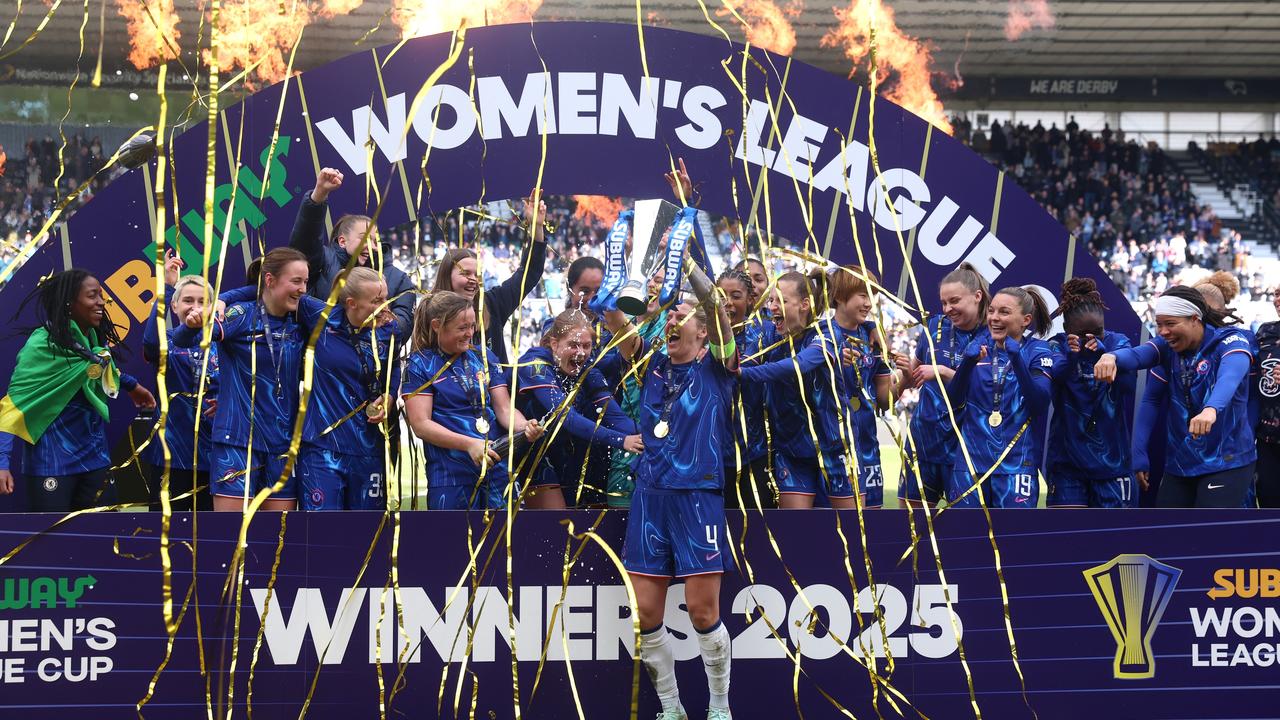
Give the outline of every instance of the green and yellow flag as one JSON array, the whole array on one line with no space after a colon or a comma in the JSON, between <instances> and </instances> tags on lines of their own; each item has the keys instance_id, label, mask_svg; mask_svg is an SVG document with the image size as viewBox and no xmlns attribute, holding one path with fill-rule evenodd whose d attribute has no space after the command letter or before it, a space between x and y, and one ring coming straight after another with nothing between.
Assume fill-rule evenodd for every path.
<instances>
[{"instance_id":1,"label":"green and yellow flag","mask_svg":"<svg viewBox=\"0 0 1280 720\"><path fill-rule=\"evenodd\" d=\"M96 331L90 330L92 340L84 335L75 323L71 323L72 336L98 361L90 360L84 352L64 347L51 342L47 330L43 327L34 331L19 354L7 394L0 401L0 430L17 436L34 445L50 425L79 391L83 391L90 404L105 418L109 418L108 400L118 395L119 373L108 350L100 345Z\"/></svg>"}]
</instances>

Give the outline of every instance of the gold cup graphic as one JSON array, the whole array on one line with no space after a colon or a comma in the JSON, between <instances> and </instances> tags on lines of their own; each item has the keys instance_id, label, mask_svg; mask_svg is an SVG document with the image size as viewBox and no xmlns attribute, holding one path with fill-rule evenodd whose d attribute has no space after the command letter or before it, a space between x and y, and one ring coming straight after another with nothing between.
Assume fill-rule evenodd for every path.
<instances>
[{"instance_id":1,"label":"gold cup graphic","mask_svg":"<svg viewBox=\"0 0 1280 720\"><path fill-rule=\"evenodd\" d=\"M1143 554L1122 554L1108 562L1084 571L1084 577L1110 629L1117 646L1114 664L1114 677L1118 679L1144 679L1154 677L1155 661L1151 645L1151 640L1175 588L1182 571Z\"/></svg>"}]
</instances>

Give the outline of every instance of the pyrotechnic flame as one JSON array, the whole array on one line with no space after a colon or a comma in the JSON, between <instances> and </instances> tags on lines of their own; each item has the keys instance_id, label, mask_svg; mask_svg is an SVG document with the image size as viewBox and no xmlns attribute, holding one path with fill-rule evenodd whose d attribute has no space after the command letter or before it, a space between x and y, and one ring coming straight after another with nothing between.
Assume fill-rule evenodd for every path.
<instances>
[{"instance_id":1,"label":"pyrotechnic flame","mask_svg":"<svg viewBox=\"0 0 1280 720\"><path fill-rule=\"evenodd\" d=\"M729 16L735 13L745 22L744 30L748 40L752 45L785 55L790 55L796 44L796 35L789 18L798 16L803 8L802 0L792 0L784 7L780 7L772 0L723 0L723 7L717 10L717 15Z\"/></svg>"},{"instance_id":2,"label":"pyrotechnic flame","mask_svg":"<svg viewBox=\"0 0 1280 720\"><path fill-rule=\"evenodd\" d=\"M896 24L893 10L883 4L882 0L852 0L847 8L833 8L839 26L824 35L820 43L826 47L840 46L855 66L849 75L853 77L859 64L870 52L872 27L875 31L878 83L884 83L893 79L881 93L887 98L950 134L952 129L941 103L932 86L932 51L930 45L902 32Z\"/></svg>"},{"instance_id":3,"label":"pyrotechnic flame","mask_svg":"<svg viewBox=\"0 0 1280 720\"><path fill-rule=\"evenodd\" d=\"M528 22L542 4L542 0L394 0L391 16L396 25L401 28L402 37L407 38L457 30L461 27L472 27L493 24Z\"/></svg>"},{"instance_id":4,"label":"pyrotechnic flame","mask_svg":"<svg viewBox=\"0 0 1280 720\"><path fill-rule=\"evenodd\" d=\"M1004 28L1005 37L1009 41L1015 41L1028 31L1034 28L1043 29L1050 29L1055 26L1056 20L1047 0L1010 0Z\"/></svg>"},{"instance_id":5,"label":"pyrotechnic flame","mask_svg":"<svg viewBox=\"0 0 1280 720\"><path fill-rule=\"evenodd\" d=\"M217 48L219 67L223 70L244 69L258 62L253 74L254 79L270 84L284 79L288 66L287 57L290 49L305 26L317 19L328 18L349 13L361 5L364 0L320 0L313 2L270 0L223 0L217 22ZM204 49L206 64L210 56L210 49Z\"/></svg>"},{"instance_id":6,"label":"pyrotechnic flame","mask_svg":"<svg viewBox=\"0 0 1280 720\"><path fill-rule=\"evenodd\" d=\"M4 146L0 146L0 179L4 176L6 168L7 160L7 155L3 147Z\"/></svg>"},{"instance_id":7,"label":"pyrotechnic flame","mask_svg":"<svg viewBox=\"0 0 1280 720\"><path fill-rule=\"evenodd\" d=\"M618 215L624 208L623 204L619 198L612 198L603 196L585 195L573 195L576 205L574 216L588 222L595 222L606 227L611 227Z\"/></svg>"},{"instance_id":8,"label":"pyrotechnic flame","mask_svg":"<svg viewBox=\"0 0 1280 720\"><path fill-rule=\"evenodd\" d=\"M142 70L173 59L181 34L177 27L179 19L174 9L174 0L116 0L118 13L127 19L127 28L130 39L130 52L128 59L136 69Z\"/></svg>"}]
</instances>

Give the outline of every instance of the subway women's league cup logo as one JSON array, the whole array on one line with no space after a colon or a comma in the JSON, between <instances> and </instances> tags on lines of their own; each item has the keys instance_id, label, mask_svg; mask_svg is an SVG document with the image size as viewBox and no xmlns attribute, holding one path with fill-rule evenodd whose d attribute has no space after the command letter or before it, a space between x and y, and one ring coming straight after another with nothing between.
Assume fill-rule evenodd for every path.
<instances>
[{"instance_id":1,"label":"subway women's league cup logo","mask_svg":"<svg viewBox=\"0 0 1280 720\"><path fill-rule=\"evenodd\" d=\"M1182 571L1143 554L1122 554L1108 562L1084 571L1084 576L1117 644L1114 666L1114 677L1118 679L1144 679L1154 677L1155 663L1151 641L1181 575Z\"/></svg>"}]
</instances>

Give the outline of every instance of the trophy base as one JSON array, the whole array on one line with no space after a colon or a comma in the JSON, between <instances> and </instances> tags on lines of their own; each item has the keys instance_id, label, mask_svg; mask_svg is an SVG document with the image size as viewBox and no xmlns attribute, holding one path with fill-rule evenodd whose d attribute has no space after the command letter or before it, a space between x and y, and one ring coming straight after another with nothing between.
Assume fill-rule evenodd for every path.
<instances>
[{"instance_id":1,"label":"trophy base","mask_svg":"<svg viewBox=\"0 0 1280 720\"><path fill-rule=\"evenodd\" d=\"M633 317L642 315L647 311L648 307L647 298L638 297L631 295L623 295L617 299L616 304L617 309Z\"/></svg>"}]
</instances>

